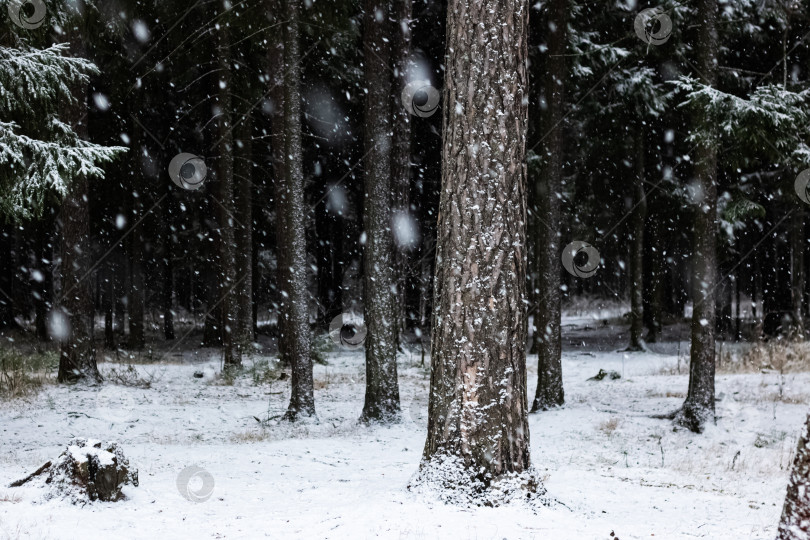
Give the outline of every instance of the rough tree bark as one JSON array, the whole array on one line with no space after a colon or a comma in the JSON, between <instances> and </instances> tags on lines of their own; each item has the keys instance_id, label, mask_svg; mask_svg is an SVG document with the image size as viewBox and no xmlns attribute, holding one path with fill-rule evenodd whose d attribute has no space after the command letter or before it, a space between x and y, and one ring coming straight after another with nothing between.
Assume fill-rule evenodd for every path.
<instances>
[{"instance_id":1,"label":"rough tree bark","mask_svg":"<svg viewBox=\"0 0 810 540\"><path fill-rule=\"evenodd\" d=\"M543 163L541 176L534 183L534 197L537 204L537 215L534 220L535 242L535 263L538 274L537 301L534 315L535 345L538 355L538 383L531 411L546 410L564 405L561 356L560 225L560 204L558 196L561 190L563 161L563 128L561 124L564 115L565 85L567 70L565 53L567 45L567 23L569 15L569 0L552 0L544 28L547 32L546 73L535 78L543 83L543 92L547 106L544 112L536 102L533 110L541 121L534 129L535 137L541 146ZM541 26L535 23L534 28Z\"/></svg>"},{"instance_id":2,"label":"rough tree bark","mask_svg":"<svg viewBox=\"0 0 810 540\"><path fill-rule=\"evenodd\" d=\"M390 12L388 0L366 0L364 20L364 74L367 90L365 109L365 159L363 220L366 240L363 253L364 273L364 319L368 332L365 343L366 363L366 391L361 420L388 422L398 420L400 407L396 360L397 324L392 228L392 184L391 180L393 119L391 111L392 82L390 68L391 63Z\"/></svg>"},{"instance_id":3,"label":"rough tree bark","mask_svg":"<svg viewBox=\"0 0 810 540\"><path fill-rule=\"evenodd\" d=\"M693 236L693 309L691 329L690 372L688 391L683 407L675 414L675 423L698 433L702 432L706 422L715 422L715 330L716 246L717 206L716 174L717 162L716 146L710 140L696 147L695 172L700 198L695 210ZM706 84L714 87L716 74L717 35L715 27L718 0L699 0L697 4L699 17L697 52L698 58L697 67ZM699 125L706 121L698 111L693 122Z\"/></svg>"},{"instance_id":4,"label":"rough tree bark","mask_svg":"<svg viewBox=\"0 0 810 540\"><path fill-rule=\"evenodd\" d=\"M810 536L810 443L810 414L807 418L800 436L792 468L776 540L807 540Z\"/></svg>"},{"instance_id":5,"label":"rough tree bark","mask_svg":"<svg viewBox=\"0 0 810 540\"><path fill-rule=\"evenodd\" d=\"M445 86L443 98L443 146L442 187L439 212L431 354L432 364L428 430L422 463L415 484L437 470L450 490L487 489L510 473L521 473L530 469L525 352L527 335L526 278L526 174L524 161L527 120L527 58L528 2L521 0L467 2L463 0L448 1Z\"/></svg>"},{"instance_id":6,"label":"rough tree bark","mask_svg":"<svg viewBox=\"0 0 810 540\"><path fill-rule=\"evenodd\" d=\"M219 71L219 76L216 81L216 104L218 116L216 124L215 136L218 141L216 153L215 169L219 198L218 202L220 262L219 273L220 310L224 367L232 367L242 365L241 350L238 344L238 287L246 280L243 274L237 275L235 247L235 228L239 226L235 219L234 188L234 143L232 117L232 97L231 50L229 22L223 21L218 28L217 56Z\"/></svg>"},{"instance_id":7,"label":"rough tree bark","mask_svg":"<svg viewBox=\"0 0 810 540\"><path fill-rule=\"evenodd\" d=\"M630 341L627 351L639 351L644 350L643 333L643 285L644 230L647 211L647 204L644 189L644 176L645 172L644 159L644 134L640 127L635 138L635 175L633 189L632 239L631 246L630 267L631 271L630 280L631 313L630 324Z\"/></svg>"},{"instance_id":8,"label":"rough tree bark","mask_svg":"<svg viewBox=\"0 0 810 540\"><path fill-rule=\"evenodd\" d=\"M61 345L58 378L58 382L75 382L83 380L101 382L96 360L96 351L93 339L94 306L89 277L92 253L89 236L89 182L86 176L79 175L72 180L62 205L61 216L61 303L60 309L68 324L67 335ZM87 117L87 87L74 88L77 103L70 105L65 117L69 119L74 132L85 140L88 134ZM71 57L86 57L81 38L71 30L65 38L70 42Z\"/></svg>"},{"instance_id":9,"label":"rough tree bark","mask_svg":"<svg viewBox=\"0 0 810 540\"><path fill-rule=\"evenodd\" d=\"M284 0L285 21L284 28L284 92L283 105L284 127L284 155L286 162L277 195L277 207L280 221L278 242L284 267L280 274L281 284L281 316L283 320L280 349L292 367L292 387L290 403L284 418L291 421L315 417L315 412L311 350L311 332L309 324L309 293L307 287L306 243L305 222L307 208L304 198L300 110L300 94L299 5L296 0Z\"/></svg>"}]
</instances>

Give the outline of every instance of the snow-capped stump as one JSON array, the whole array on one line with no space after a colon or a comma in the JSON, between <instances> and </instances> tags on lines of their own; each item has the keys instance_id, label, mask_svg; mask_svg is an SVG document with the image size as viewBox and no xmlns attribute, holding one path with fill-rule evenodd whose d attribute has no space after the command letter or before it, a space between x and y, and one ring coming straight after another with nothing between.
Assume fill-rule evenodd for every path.
<instances>
[{"instance_id":1,"label":"snow-capped stump","mask_svg":"<svg viewBox=\"0 0 810 540\"><path fill-rule=\"evenodd\" d=\"M138 476L137 469L132 468L119 445L114 441L103 442L91 439L75 438L70 441L64 451L53 462L49 462L27 477L11 484L10 487L18 487L36 479L41 480L48 473L42 485L46 490L45 499L58 498L68 498L74 503L85 503L98 500L113 502L124 498L122 488L126 485L138 486Z\"/></svg>"}]
</instances>

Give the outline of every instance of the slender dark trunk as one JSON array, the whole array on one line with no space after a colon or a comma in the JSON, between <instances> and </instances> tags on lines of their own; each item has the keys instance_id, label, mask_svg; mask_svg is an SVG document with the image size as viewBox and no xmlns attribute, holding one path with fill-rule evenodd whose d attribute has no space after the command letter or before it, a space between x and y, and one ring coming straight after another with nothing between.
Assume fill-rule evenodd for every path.
<instances>
[{"instance_id":1,"label":"slender dark trunk","mask_svg":"<svg viewBox=\"0 0 810 540\"><path fill-rule=\"evenodd\" d=\"M364 299L365 321L368 332L365 343L366 361L366 391L361 420L392 421L398 419L400 406L396 362L397 312L395 305L393 259L391 196L392 190L391 173L392 125L391 100L392 86L390 69L391 59L389 8L388 0L366 0L364 30L364 73L367 89L365 112L365 145L366 151L364 185L365 190L363 216L366 239L363 255L364 273Z\"/></svg>"},{"instance_id":2,"label":"slender dark trunk","mask_svg":"<svg viewBox=\"0 0 810 540\"><path fill-rule=\"evenodd\" d=\"M647 204L644 189L644 176L645 172L644 157L644 134L640 127L635 138L635 175L633 191L632 237L630 263L630 297L631 301L630 334L630 341L627 351L639 351L645 348L643 340L643 285L644 229L647 211Z\"/></svg>"},{"instance_id":3,"label":"slender dark trunk","mask_svg":"<svg viewBox=\"0 0 810 540\"><path fill-rule=\"evenodd\" d=\"M241 285L237 287L237 295L238 327L236 341L243 350L254 340L253 327L253 274L252 270L253 250L252 199L252 174L253 170L252 153L252 117L248 114L237 128L238 137L234 179L235 185L234 197L237 223L235 243L236 249L236 267L240 272Z\"/></svg>"},{"instance_id":4,"label":"slender dark trunk","mask_svg":"<svg viewBox=\"0 0 810 540\"><path fill-rule=\"evenodd\" d=\"M66 336L61 345L58 378L58 382L75 382L80 380L101 381L96 360L96 351L93 339L94 308L89 277L91 266L91 249L89 235L89 183L86 176L79 175L71 180L61 211L61 235L62 239L60 268L61 272L61 310L67 325ZM68 106L65 117L69 119L74 132L81 138L86 139L88 134L87 114L87 88L83 86L73 89L78 104ZM74 35L65 40L71 43L71 56L85 57L81 38Z\"/></svg>"},{"instance_id":5,"label":"slender dark trunk","mask_svg":"<svg viewBox=\"0 0 810 540\"><path fill-rule=\"evenodd\" d=\"M802 208L793 211L791 219L791 230L790 234L791 250L791 299L793 332L798 336L803 337L805 333L803 311L805 273L804 266L804 254L805 250L804 245L805 238L804 227L804 213Z\"/></svg>"},{"instance_id":6,"label":"slender dark trunk","mask_svg":"<svg viewBox=\"0 0 810 540\"><path fill-rule=\"evenodd\" d=\"M51 241L51 233L53 226L53 220L49 212L37 225L36 236L36 264L42 279L35 280L34 287L35 317L35 326L37 338L42 341L49 341L47 321L48 313L51 308L51 296L53 287L52 268L53 247Z\"/></svg>"},{"instance_id":7,"label":"slender dark trunk","mask_svg":"<svg viewBox=\"0 0 810 540\"><path fill-rule=\"evenodd\" d=\"M283 31L276 34L276 39L271 42L268 48L268 71L270 75L270 86L268 93L272 106L271 135L271 158L273 167L274 195L276 204L275 213L275 225L277 242L276 253L276 280L277 302L279 309L277 320L278 347L279 357L283 363L288 364L290 359L284 350L286 342L285 316L281 312L285 299L281 293L285 290L287 279L286 274L289 268L289 263L286 258L287 251L284 247L286 242L287 234L284 228L285 223L280 204L284 195L287 161L285 157L286 136L284 107L285 85L284 77L285 63L285 41ZM268 13L276 14L274 22L279 23L283 22L284 4L285 0L266 0Z\"/></svg>"},{"instance_id":8,"label":"slender dark trunk","mask_svg":"<svg viewBox=\"0 0 810 540\"><path fill-rule=\"evenodd\" d=\"M808 416L801 432L792 468L776 540L806 540L810 535L810 416Z\"/></svg>"},{"instance_id":9,"label":"slender dark trunk","mask_svg":"<svg viewBox=\"0 0 810 540\"><path fill-rule=\"evenodd\" d=\"M174 266L175 236L173 232L174 199L172 185L166 178L164 182L166 189L166 196L163 220L163 259L162 292L162 307L164 322L164 339L171 340L175 339L173 302L174 290Z\"/></svg>"},{"instance_id":10,"label":"slender dark trunk","mask_svg":"<svg viewBox=\"0 0 810 540\"><path fill-rule=\"evenodd\" d=\"M10 256L0 257L0 329L11 328L16 328L19 326L15 319L15 303L13 299L13 277L15 270ZM11 226L0 227L0 253L9 254L13 251L13 245L14 241L11 233L13 229Z\"/></svg>"},{"instance_id":11,"label":"slender dark trunk","mask_svg":"<svg viewBox=\"0 0 810 540\"><path fill-rule=\"evenodd\" d=\"M535 139L541 148L542 174L534 183L534 196L537 207L537 215L534 220L535 238L535 263L538 275L537 298L534 316L535 344L538 356L538 383L531 411L545 410L564 405L564 391L562 377L561 350L560 215L559 195L562 189L563 150L564 134L563 125L567 69L565 53L567 45L567 23L569 15L569 0L554 0L549 7L548 18L545 25L533 24L534 29L550 29L547 40L548 48L545 74L535 78L542 82L547 108L543 113L537 102L532 109L538 119L543 119L532 131Z\"/></svg>"},{"instance_id":12,"label":"slender dark trunk","mask_svg":"<svg viewBox=\"0 0 810 540\"><path fill-rule=\"evenodd\" d=\"M695 432L701 433L706 422L715 422L715 314L716 262L717 192L716 183L717 156L715 144L710 141L697 146L695 172L701 197L695 209L692 262L693 266L693 310L691 328L690 373L688 393L682 408L676 415L675 422ZM715 26L717 11L717 0L698 0L698 17L701 22L698 28L698 69L706 84L714 87L716 72L717 37ZM694 122L699 125L706 121L702 113L696 113Z\"/></svg>"},{"instance_id":13,"label":"slender dark trunk","mask_svg":"<svg viewBox=\"0 0 810 540\"><path fill-rule=\"evenodd\" d=\"M215 168L219 199L217 206L219 233L220 262L218 279L220 317L222 333L223 362L226 368L240 366L242 362L239 344L238 289L250 278L242 273L237 274L235 229L240 226L235 215L234 192L234 142L232 118L232 97L231 50L229 21L222 21L217 32L217 55L219 76L216 82L216 103L219 110L215 135L217 142Z\"/></svg>"},{"instance_id":14,"label":"slender dark trunk","mask_svg":"<svg viewBox=\"0 0 810 540\"><path fill-rule=\"evenodd\" d=\"M411 44L410 20L412 15L412 0L393 0L391 32L391 59L393 67L393 76L391 92L392 106L391 188L393 196L392 203L395 215L404 216L411 216L410 199L411 120L411 116L401 102L401 94L407 82L408 66ZM394 253L397 285L396 309L398 330L397 335L398 341L407 329L408 307L407 302L413 250L413 246L400 244Z\"/></svg>"},{"instance_id":15,"label":"slender dark trunk","mask_svg":"<svg viewBox=\"0 0 810 540\"><path fill-rule=\"evenodd\" d=\"M526 364L527 312L526 303L526 195L525 146L527 122L527 61L528 3L521 0L467 2L463 0L450 0L447 12L446 75L443 100L443 162L438 228L431 353L431 381L428 430L420 477L427 478L431 468L453 466L458 470L452 489L485 489L507 473L520 473L530 468Z\"/></svg>"},{"instance_id":16,"label":"slender dark trunk","mask_svg":"<svg viewBox=\"0 0 810 540\"><path fill-rule=\"evenodd\" d=\"M104 329L105 347L111 350L116 347L116 342L114 328L115 287L115 270L114 262L110 261L106 266L105 278L103 284L104 289L103 296L103 302L105 318L104 321Z\"/></svg>"},{"instance_id":17,"label":"slender dark trunk","mask_svg":"<svg viewBox=\"0 0 810 540\"><path fill-rule=\"evenodd\" d=\"M128 341L128 348L138 350L143 348L145 344L144 324L145 306L144 255L143 222L135 226L144 214L145 183L143 179L142 167L144 137L140 126L133 122L131 152L131 212L129 218L129 223L136 228L129 236L129 287L127 297L129 336Z\"/></svg>"},{"instance_id":18,"label":"slender dark trunk","mask_svg":"<svg viewBox=\"0 0 810 540\"><path fill-rule=\"evenodd\" d=\"M309 293L307 287L307 274L305 221L307 216L307 207L304 199L299 80L301 71L299 45L299 3L295 0L285 0L284 49L284 92L283 105L284 127L284 176L279 187L277 205L280 222L278 243L284 267L281 284L282 296L281 315L283 320L280 349L292 367L292 388L290 402L285 418L292 421L315 416L313 377L313 367L311 355L311 330L309 324Z\"/></svg>"}]
</instances>

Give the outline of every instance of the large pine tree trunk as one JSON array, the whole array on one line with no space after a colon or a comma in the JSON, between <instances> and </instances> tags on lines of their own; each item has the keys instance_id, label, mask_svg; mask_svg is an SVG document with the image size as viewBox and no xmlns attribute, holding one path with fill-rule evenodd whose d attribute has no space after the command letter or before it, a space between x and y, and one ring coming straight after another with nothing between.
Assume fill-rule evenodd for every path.
<instances>
[{"instance_id":1,"label":"large pine tree trunk","mask_svg":"<svg viewBox=\"0 0 810 540\"><path fill-rule=\"evenodd\" d=\"M218 32L217 55L219 71L217 81L216 103L218 108L217 128L215 136L218 142L216 152L217 156L215 166L219 198L218 202L220 263L218 279L218 283L223 354L225 367L241 366L241 350L238 345L238 289L245 280L243 275L237 276L235 236L235 229L238 225L235 220L234 187L234 141L232 119L232 100L231 51L229 22L221 22Z\"/></svg>"},{"instance_id":2,"label":"large pine tree trunk","mask_svg":"<svg viewBox=\"0 0 810 540\"><path fill-rule=\"evenodd\" d=\"M630 265L631 272L630 281L631 314L630 323L630 342L627 351L639 351L644 349L643 336L643 285L644 229L647 210L647 206L644 188L644 132L639 128L635 141L635 163L636 171L633 188L633 198L632 235Z\"/></svg>"},{"instance_id":3,"label":"large pine tree trunk","mask_svg":"<svg viewBox=\"0 0 810 540\"><path fill-rule=\"evenodd\" d=\"M391 97L392 87L390 68L391 59L389 5L387 0L365 0L364 72L367 89L365 112L365 191L363 213L366 240L363 253L364 269L364 318L368 333L365 343L366 361L366 391L361 420L392 421L399 417L399 395L396 360L397 314L395 307L395 289L393 247L391 231L391 206L392 198L391 165L392 131Z\"/></svg>"},{"instance_id":4,"label":"large pine tree trunk","mask_svg":"<svg viewBox=\"0 0 810 540\"><path fill-rule=\"evenodd\" d=\"M92 252L89 235L89 182L87 177L79 175L72 180L61 209L61 238L61 310L68 324L66 339L61 344L58 378L59 382L75 382L81 380L100 381L101 377L97 367L95 346L93 340L94 306L89 275L92 263L91 258ZM87 110L87 87L72 88L78 103L70 106L65 115L74 131L81 138L88 139ZM71 57L86 57L82 39L76 30L71 30L65 37L70 44Z\"/></svg>"},{"instance_id":5,"label":"large pine tree trunk","mask_svg":"<svg viewBox=\"0 0 810 540\"><path fill-rule=\"evenodd\" d=\"M420 471L413 484L436 477L452 493L480 490L491 495L487 488L503 479L503 474L528 472L530 465L526 365L527 313L526 301L526 198L525 145L527 121L527 59L528 3L523 0L467 2L463 0L450 0L448 7L445 82L443 101L443 161L438 233L431 354L432 368L427 439ZM490 499L484 504L498 504Z\"/></svg>"},{"instance_id":6,"label":"large pine tree trunk","mask_svg":"<svg viewBox=\"0 0 810 540\"><path fill-rule=\"evenodd\" d=\"M810 540L810 443L810 414L806 421L800 436L793 464L776 540Z\"/></svg>"},{"instance_id":7,"label":"large pine tree trunk","mask_svg":"<svg viewBox=\"0 0 810 540\"><path fill-rule=\"evenodd\" d=\"M305 223L307 208L304 197L299 86L300 68L299 29L299 3L295 0L286 0L284 6L286 18L284 26L284 96L283 100L284 130L284 155L286 163L277 196L277 207L281 223L278 240L280 255L279 260L285 267L282 273L281 315L283 319L280 350L292 367L292 387L290 403L285 418L292 421L315 416L315 412L311 350L311 332L309 324L309 293L307 286L306 242Z\"/></svg>"},{"instance_id":8,"label":"large pine tree trunk","mask_svg":"<svg viewBox=\"0 0 810 540\"><path fill-rule=\"evenodd\" d=\"M676 414L675 423L701 433L706 422L715 422L715 331L716 245L717 207L716 174L717 162L716 147L712 141L698 146L696 153L695 173L701 198L695 209L692 263L693 267L693 310L691 328L690 374L688 392L682 409ZM706 84L713 86L715 82L717 43L715 24L717 11L717 0L698 0L698 17L701 23L698 27L698 69ZM699 112L693 120L697 123L706 122Z\"/></svg>"},{"instance_id":9,"label":"large pine tree trunk","mask_svg":"<svg viewBox=\"0 0 810 540\"><path fill-rule=\"evenodd\" d=\"M567 69L564 55L567 47L567 23L569 11L569 0L553 0L549 7L548 19L545 25L536 24L532 27L549 31L546 75L536 78L543 81L543 91L547 105L546 111L542 113L538 105L533 109L542 120L541 125L534 127L535 136L540 144L543 162L541 177L535 182L534 193L538 216L534 218L535 242L535 261L538 274L537 301L534 315L535 345L538 355L538 383L532 411L546 410L564 404L561 357L561 303L560 280L560 205L558 195L561 191L563 159L563 138L564 94Z\"/></svg>"}]
</instances>

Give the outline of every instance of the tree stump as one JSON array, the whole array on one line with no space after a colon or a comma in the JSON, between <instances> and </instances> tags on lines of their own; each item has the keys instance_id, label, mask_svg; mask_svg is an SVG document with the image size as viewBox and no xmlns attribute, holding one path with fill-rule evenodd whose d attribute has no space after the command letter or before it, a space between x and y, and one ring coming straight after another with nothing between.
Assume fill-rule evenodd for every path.
<instances>
[{"instance_id":1,"label":"tree stump","mask_svg":"<svg viewBox=\"0 0 810 540\"><path fill-rule=\"evenodd\" d=\"M138 476L137 469L132 468L119 445L113 441L103 442L90 439L76 438L70 441L65 449L56 460L45 464L29 476L11 484L10 487L18 487L41 477L47 472L43 485L47 490L44 499L59 498L68 498L74 503L84 503L98 500L112 502L125 498L121 489L126 485L138 486Z\"/></svg>"}]
</instances>

